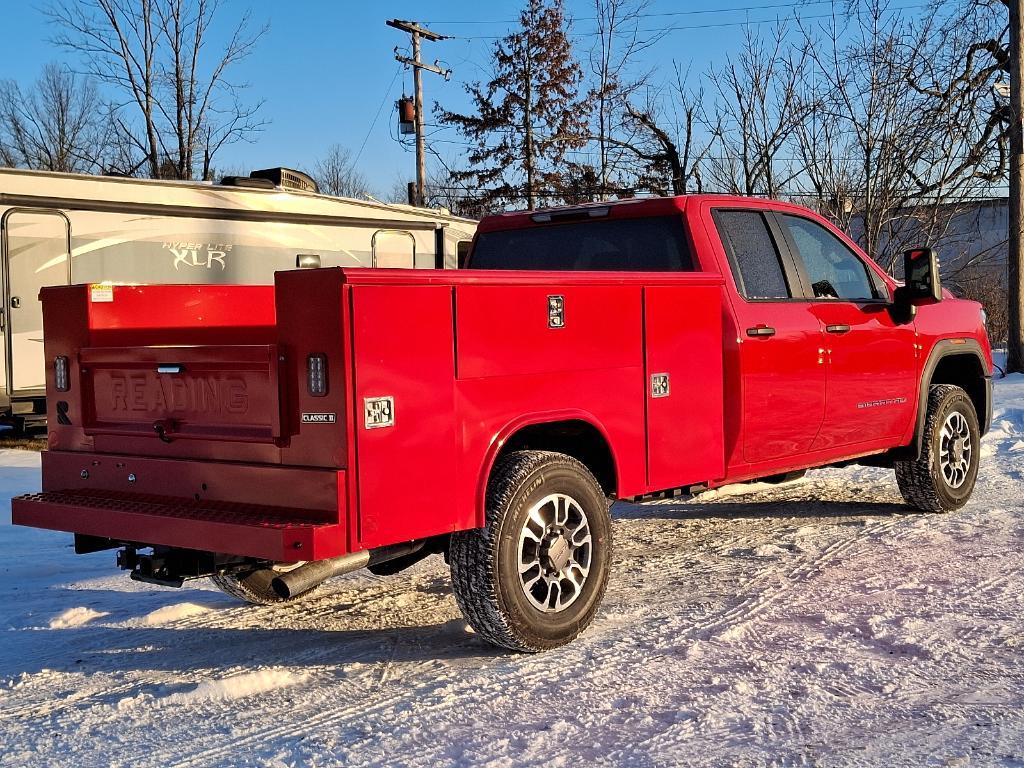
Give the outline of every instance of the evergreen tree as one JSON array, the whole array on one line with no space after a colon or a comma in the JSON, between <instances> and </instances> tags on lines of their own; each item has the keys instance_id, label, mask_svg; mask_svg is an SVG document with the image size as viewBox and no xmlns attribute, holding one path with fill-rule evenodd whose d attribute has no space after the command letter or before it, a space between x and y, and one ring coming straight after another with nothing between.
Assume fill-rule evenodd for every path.
<instances>
[{"instance_id":1,"label":"evergreen tree","mask_svg":"<svg viewBox=\"0 0 1024 768\"><path fill-rule=\"evenodd\" d=\"M578 92L584 74L571 49L562 0L527 0L527 6L520 14L520 28L495 43L493 54L493 73L490 81L469 83L465 88L472 98L476 114L466 115L439 110L440 122L453 126L473 144L468 156L469 170L456 172L459 180L481 187L481 194L489 204L525 204L529 210L560 196L566 185L565 153L585 144L586 122L585 105Z\"/></svg>"}]
</instances>

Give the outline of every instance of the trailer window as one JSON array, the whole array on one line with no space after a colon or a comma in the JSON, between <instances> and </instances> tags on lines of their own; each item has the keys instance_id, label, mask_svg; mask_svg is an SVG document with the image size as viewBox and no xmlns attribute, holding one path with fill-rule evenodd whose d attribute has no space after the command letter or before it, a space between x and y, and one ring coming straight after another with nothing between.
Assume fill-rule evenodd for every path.
<instances>
[{"instance_id":1,"label":"trailer window","mask_svg":"<svg viewBox=\"0 0 1024 768\"><path fill-rule=\"evenodd\" d=\"M739 292L747 299L783 299L792 297L785 275L778 250L763 215L759 211L741 210L719 210L714 213L717 228L728 253Z\"/></svg>"},{"instance_id":2,"label":"trailer window","mask_svg":"<svg viewBox=\"0 0 1024 768\"><path fill-rule=\"evenodd\" d=\"M468 240L458 241L456 246L457 260L457 264L458 268L465 268L471 249L472 241Z\"/></svg>"},{"instance_id":3,"label":"trailer window","mask_svg":"<svg viewBox=\"0 0 1024 768\"><path fill-rule=\"evenodd\" d=\"M45 387L42 305L38 300L40 289L45 286L66 284L70 282L69 245L69 221L64 214L50 211L15 210L4 216L3 225L6 256L8 305L6 309L7 325L0 323L0 333L7 334L10 345L9 369L12 391L40 391Z\"/></svg>"},{"instance_id":4,"label":"trailer window","mask_svg":"<svg viewBox=\"0 0 1024 768\"><path fill-rule=\"evenodd\" d=\"M379 230L374 233L372 241L373 261L373 266L380 268L415 268L416 247L415 238L410 232L402 230Z\"/></svg>"},{"instance_id":5,"label":"trailer window","mask_svg":"<svg viewBox=\"0 0 1024 768\"><path fill-rule=\"evenodd\" d=\"M472 269L506 269L589 271L693 271L693 264L681 218L668 216L631 219L566 222L520 229L479 233L467 266Z\"/></svg>"}]
</instances>

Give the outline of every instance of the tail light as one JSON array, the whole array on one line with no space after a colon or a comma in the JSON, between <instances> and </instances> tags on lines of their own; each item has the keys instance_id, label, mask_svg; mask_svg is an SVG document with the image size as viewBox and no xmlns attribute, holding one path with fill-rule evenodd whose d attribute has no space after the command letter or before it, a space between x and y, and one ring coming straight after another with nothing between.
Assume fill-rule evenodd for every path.
<instances>
[{"instance_id":1,"label":"tail light","mask_svg":"<svg viewBox=\"0 0 1024 768\"><path fill-rule=\"evenodd\" d=\"M307 381L309 394L313 396L320 397L326 396L328 392L328 385L327 362L325 354L310 354L307 359Z\"/></svg>"},{"instance_id":2,"label":"tail light","mask_svg":"<svg viewBox=\"0 0 1024 768\"><path fill-rule=\"evenodd\" d=\"M65 356L56 356L54 363L54 378L56 391L65 392L70 390L69 358Z\"/></svg>"}]
</instances>

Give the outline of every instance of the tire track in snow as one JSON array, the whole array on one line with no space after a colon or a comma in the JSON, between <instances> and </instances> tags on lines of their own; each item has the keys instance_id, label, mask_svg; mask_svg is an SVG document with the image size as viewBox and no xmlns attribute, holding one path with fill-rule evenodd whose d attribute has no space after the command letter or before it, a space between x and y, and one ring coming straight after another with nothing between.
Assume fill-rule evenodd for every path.
<instances>
[{"instance_id":1,"label":"tire track in snow","mask_svg":"<svg viewBox=\"0 0 1024 768\"><path fill-rule=\"evenodd\" d=\"M720 615L695 624L688 634L694 639L710 639L740 630L788 593L822 571L829 562L837 558L862 541L890 531L897 524L894 519L866 523L855 535L837 540L819 551L815 556L793 566L785 576L782 584L770 586L763 591L750 596ZM775 570L766 570L758 581L775 576Z\"/></svg>"},{"instance_id":2,"label":"tire track in snow","mask_svg":"<svg viewBox=\"0 0 1024 768\"><path fill-rule=\"evenodd\" d=\"M361 585L320 595L300 605L228 608L185 617L150 631L171 631L274 628L281 625L297 632L324 623L332 625L349 615L379 617L379 604L411 595L419 597L413 605L402 606L403 625L420 616L435 617L442 600L433 599L440 576L384 583L372 591ZM436 667L438 662L397 666L379 661L383 666L353 680L351 686L336 683L331 690L331 700L352 695L350 706L330 707L303 723L297 732L307 734L375 712L385 712L410 696L402 679L425 668ZM751 624L766 608L858 541L891 528L895 521L889 520L861 525L846 536L788 568L784 582L704 619L694 618L689 635L722 633L734 626ZM225 751L214 744L203 747L202 741L189 743L200 748L190 756L171 753L161 756L162 763L182 759L184 764L200 765L228 757L235 748L257 747L284 735L296 735L295 724L280 730L257 727ZM485 675L501 674L504 687L536 684L550 679L550 669L545 663L510 661L482 669ZM679 640L678 626L666 626L659 615L641 616L643 645L626 649L628 656L637 657ZM116 687L119 692L182 681L165 675L146 675ZM588 648L589 663L601 665L611 657L624 655L620 644ZM765 538L756 532L730 539L715 548L718 557L724 557L739 544L749 545ZM779 577L778 567L770 566L760 570L744 585L748 589ZM296 665L331 654L319 644L304 651L298 649L294 658ZM657 568L662 570L674 563L684 566L688 558L685 552L670 552L657 559ZM70 708L70 726L84 701L80 699L64 707L54 706L49 712ZM140 759L149 761L159 756L148 750ZM345 660L359 663L363 652ZM726 564L720 571L736 570L738 566ZM379 650L367 649L366 655L379 656ZM107 698L116 690L96 691ZM397 680L392 676L397 668L403 671ZM644 567L639 569L639 578L643 580ZM391 645L392 658L398 646ZM705 606L697 606L698 617ZM390 688L394 693L380 697ZM340 610L337 602L347 603Z\"/></svg>"},{"instance_id":3,"label":"tire track in snow","mask_svg":"<svg viewBox=\"0 0 1024 768\"><path fill-rule=\"evenodd\" d=\"M180 768L209 765L227 759L243 750L255 749L286 736L307 736L323 729L330 730L353 719L366 720L391 710L395 705L413 696L402 677L389 678L390 671L386 665L375 686L372 682L361 698L344 706L328 708L304 719L301 724L291 723L252 731L226 745L219 739L213 744L186 755L159 755L159 760ZM743 600L737 605L704 620L697 620L685 635L692 639L713 639L739 627L747 626L769 607L857 544L892 530L901 519L890 519L870 521L799 562L790 566L784 576L784 582ZM508 689L527 689L551 679L551 667L540 657L513 657L455 684L467 694L472 693L480 704ZM590 665L598 666L611 658L636 657L648 654L653 650L678 645L678 627L655 616L646 616L641 631L643 644L624 649L616 644L597 645L601 638L590 635L589 648L578 650L585 654ZM475 685L479 674L490 676L501 674L501 691L481 690ZM747 584L752 586L778 576L778 569L766 568ZM788 717L779 722L780 733L800 733L798 722ZM447 698L459 700L462 694L454 693ZM659 732L650 739L664 738L664 734ZM436 709L452 706L444 701ZM663 559L659 559L658 568L664 568Z\"/></svg>"},{"instance_id":4,"label":"tire track in snow","mask_svg":"<svg viewBox=\"0 0 1024 768\"><path fill-rule=\"evenodd\" d=\"M133 680L115 685L96 689L87 692L75 691L57 699L52 698L55 693L51 690L38 691L39 694L48 697L43 701L31 701L0 709L0 722L17 720L22 721L39 719L55 715L67 710L80 708L81 704L86 704L95 699L128 692L138 686L139 680Z\"/></svg>"},{"instance_id":5,"label":"tire track in snow","mask_svg":"<svg viewBox=\"0 0 1024 768\"><path fill-rule=\"evenodd\" d=\"M299 631L305 628L313 630L320 619L334 624L343 616L354 611L364 614L367 607L413 592L421 597L434 595L420 591L421 584L386 582L368 593L358 588L347 588L310 597L308 601L278 606L248 606L244 604L190 615L153 627L135 627L138 619L114 624L94 623L93 628L113 631L125 624L135 630L159 636L174 632L203 631L215 632L222 629L255 630L287 624ZM36 699L0 709L0 722L30 721L56 717L58 723L71 722L78 713L91 707L105 707L111 698L132 695L180 681L176 672L145 672L117 685L96 688L85 692L77 690L55 698L53 688L27 688L25 694ZM334 650L319 643L303 649L298 647L290 657L291 665L301 667L331 657ZM90 675L119 673L123 666L115 653L106 662L89 666ZM435 600L419 601L402 613L404 619L436 613ZM347 658L346 663L362 663L377 655L375 649L369 648ZM140 638L140 645L145 646L145 638Z\"/></svg>"},{"instance_id":6,"label":"tire track in snow","mask_svg":"<svg viewBox=\"0 0 1024 768\"><path fill-rule=\"evenodd\" d=\"M756 633L755 619L816 574L820 573L832 562L861 544L893 531L904 520L900 517L869 521L849 535L839 538L810 556L791 565L783 576L784 581L742 600L737 604L704 619L693 621L684 635L687 641L699 640L718 644L740 629L743 633L744 646L748 645L751 633ZM650 754L645 747L663 754L681 754L675 750L690 743L694 735L691 729L677 729L671 733L658 731L645 738L636 738L623 758L631 762ZM793 710L776 709L762 726L773 736L803 737L805 732ZM851 698L878 694L866 687L842 684L832 693L838 697ZM778 568L767 568L757 573L745 586L756 589L759 584L779 577ZM702 737L712 740L735 736L724 722L702 732ZM803 653L790 655L794 661L805 661ZM742 647L737 647L737 653L742 653Z\"/></svg>"}]
</instances>

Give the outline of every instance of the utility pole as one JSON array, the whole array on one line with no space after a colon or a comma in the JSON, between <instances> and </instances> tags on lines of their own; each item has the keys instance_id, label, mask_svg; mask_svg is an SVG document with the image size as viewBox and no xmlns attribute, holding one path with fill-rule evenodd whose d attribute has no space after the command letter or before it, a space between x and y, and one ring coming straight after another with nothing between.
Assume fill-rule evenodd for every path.
<instances>
[{"instance_id":1,"label":"utility pole","mask_svg":"<svg viewBox=\"0 0 1024 768\"><path fill-rule=\"evenodd\" d=\"M435 59L434 65L422 63L421 58L421 38L431 41L440 41L448 38L423 27L415 22L396 19L386 21L387 25L410 34L412 38L412 59L402 56L396 47L395 52L396 60L413 68L414 80L416 163L416 183L414 205L425 206L425 180L426 176L425 157L424 107L421 70L426 70L442 76L445 80L449 79L451 72L440 67Z\"/></svg>"},{"instance_id":2,"label":"utility pole","mask_svg":"<svg viewBox=\"0 0 1024 768\"><path fill-rule=\"evenodd\" d=\"M1024 239L1024 61L1022 49L1024 34L1020 4L1022 0L1010 0L1007 4L1009 19L1010 98L1011 118L1009 134L1010 142L1009 192L1008 285L1008 349L1007 372L1024 372L1024 297L1021 252Z\"/></svg>"}]
</instances>

